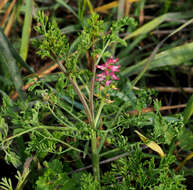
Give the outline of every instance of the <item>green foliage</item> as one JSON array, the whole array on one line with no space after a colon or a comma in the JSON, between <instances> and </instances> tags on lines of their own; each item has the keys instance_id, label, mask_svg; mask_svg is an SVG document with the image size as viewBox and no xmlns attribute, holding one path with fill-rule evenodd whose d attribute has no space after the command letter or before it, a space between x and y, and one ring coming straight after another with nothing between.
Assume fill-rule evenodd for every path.
<instances>
[{"instance_id":1,"label":"green foliage","mask_svg":"<svg viewBox=\"0 0 193 190\"><path fill-rule=\"evenodd\" d=\"M8 178L2 178L2 181L0 183L0 187L4 190L13 190L12 183L10 178L6 179Z\"/></svg>"},{"instance_id":2,"label":"green foliage","mask_svg":"<svg viewBox=\"0 0 193 190\"><path fill-rule=\"evenodd\" d=\"M44 14L43 12L39 12L38 15L37 20L40 24L40 26L36 26L35 29L36 31L42 35L44 35L44 38L41 40L37 42L36 40L34 43L34 45L39 49L37 52L42 58L47 57L45 56L52 58L50 59L54 59L57 57L63 57L65 60L69 48L68 41L65 35L63 35L59 29L55 20L53 18L52 22L48 23L48 17L44 16Z\"/></svg>"},{"instance_id":3,"label":"green foliage","mask_svg":"<svg viewBox=\"0 0 193 190\"><path fill-rule=\"evenodd\" d=\"M83 20L84 10L79 10L79 16L82 22L82 29L73 40L62 33L57 24L56 19L50 20L42 11L38 13L37 21L40 25L34 28L41 36L34 44L37 49L37 53L43 57L48 57L58 63L63 73L56 74L54 81L50 78L46 80L42 79L28 81L35 83L28 89L28 96L26 100L13 102L8 96L3 96L0 114L0 141L1 149L4 153L4 159L17 168L22 166L26 157L36 157L37 161L32 167L36 175L32 180L36 184L32 187L38 190L66 189L79 190L109 190L166 189L170 190L185 189L183 175L174 173L173 166L178 163L173 155L172 157L174 143L178 140L179 146L191 151L192 146L187 142L192 140L192 132L184 128L184 120L181 114L169 116L164 116L158 111L162 104L151 97L156 96L154 91L142 89L134 90L129 80L123 79L117 90L110 87L102 87L100 83L93 84L95 73L91 72L92 67L103 61L113 53L114 45L127 45L126 41L117 34L131 31L137 26L134 19L126 17L114 22L109 26L94 13L87 19ZM160 158L154 154L144 145L139 145L137 136L133 131L142 130L143 134L163 147L166 157ZM94 174L77 172L72 175L66 172L86 166L92 160ZM107 163L97 174L101 174L102 184L96 174L96 164L99 169L99 159L115 160L111 165ZM130 75L135 72L139 71L145 66L143 62L127 69L122 74L126 74L131 71ZM12 186L10 179L3 178L1 183L2 188L11 190ZM143 115L143 109L154 106L155 111ZM23 185L26 179L18 172L17 178ZM146 27L142 30L146 32L156 27L151 25L150 29ZM126 38L142 33L137 31ZM165 20L165 15L157 25ZM159 60L159 54L154 61ZM190 111L186 118L190 118ZM89 106L89 111L84 108ZM138 115L132 115L133 111ZM40 168L43 162L44 167ZM91 63L91 68L87 61ZM169 54L168 50L165 54Z\"/></svg>"},{"instance_id":4,"label":"green foliage","mask_svg":"<svg viewBox=\"0 0 193 190\"><path fill-rule=\"evenodd\" d=\"M79 189L78 176L79 175L75 175L73 178L69 178L66 173L67 172L63 172L63 168L62 163L58 160L52 160L52 161L48 163L47 162L43 163L46 165L46 169L45 167L44 170L42 177L41 175L36 182L36 190L51 190L55 189L66 190L72 190Z\"/></svg>"},{"instance_id":5,"label":"green foliage","mask_svg":"<svg viewBox=\"0 0 193 190\"><path fill-rule=\"evenodd\" d=\"M154 130L153 132L154 138L158 140L161 144L162 143L170 145L173 139L178 137L182 130L183 130L184 126L183 119L182 115L179 115L175 117L169 118L171 117L162 117L160 113L159 113L155 115L153 119Z\"/></svg>"},{"instance_id":6,"label":"green foliage","mask_svg":"<svg viewBox=\"0 0 193 190\"><path fill-rule=\"evenodd\" d=\"M119 190L126 189L124 190L151 189L166 189L171 190L176 189L180 189L182 190L186 188L181 183L184 179L182 175L176 175L174 171L170 170L169 167L175 160L174 156L169 155L162 159L159 165L156 165L157 161L153 158L144 161L145 155L140 151L139 146L133 153L126 158L122 158L117 161L113 164L112 163L112 168L110 172L105 173L103 180L105 184L105 189L114 190Z\"/></svg>"},{"instance_id":7,"label":"green foliage","mask_svg":"<svg viewBox=\"0 0 193 190\"><path fill-rule=\"evenodd\" d=\"M96 190L100 187L99 186L98 182L94 180L93 176L90 174L83 173L81 176L80 181L81 179L80 183L81 185L81 190Z\"/></svg>"}]
</instances>

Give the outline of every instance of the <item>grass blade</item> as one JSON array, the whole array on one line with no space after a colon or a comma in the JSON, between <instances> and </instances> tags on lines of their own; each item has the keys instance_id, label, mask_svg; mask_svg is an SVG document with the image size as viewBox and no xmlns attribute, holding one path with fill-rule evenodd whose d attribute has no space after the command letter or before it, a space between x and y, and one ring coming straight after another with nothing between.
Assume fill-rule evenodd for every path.
<instances>
[{"instance_id":1,"label":"grass blade","mask_svg":"<svg viewBox=\"0 0 193 190\"><path fill-rule=\"evenodd\" d=\"M183 113L184 119L184 124L186 124L193 113L193 94L188 101L187 105Z\"/></svg>"},{"instance_id":2,"label":"grass blade","mask_svg":"<svg viewBox=\"0 0 193 190\"><path fill-rule=\"evenodd\" d=\"M32 15L32 2L33 4L32 0L28 0L27 2L26 0L26 4L25 15L24 24L22 32L22 38L21 42L20 55L23 59L25 61L27 59L28 49L29 40L31 31Z\"/></svg>"},{"instance_id":3,"label":"grass blade","mask_svg":"<svg viewBox=\"0 0 193 190\"><path fill-rule=\"evenodd\" d=\"M193 59L193 41L192 43L188 43L162 52L156 55L154 59L151 63L148 69L149 70L162 67L169 66L176 66L184 63ZM141 71L143 71L142 70L148 59L147 57L146 59L134 65L127 68L121 72L122 77L123 76L125 75L130 76Z\"/></svg>"},{"instance_id":4,"label":"grass blade","mask_svg":"<svg viewBox=\"0 0 193 190\"><path fill-rule=\"evenodd\" d=\"M16 90L20 96L21 97L23 97L24 94L23 93L21 90L21 88L23 84L21 76L18 68L16 63L16 59L14 57L10 48L9 43L7 39L1 29L0 30L0 63L5 65L8 71L14 85L16 89Z\"/></svg>"},{"instance_id":5,"label":"grass blade","mask_svg":"<svg viewBox=\"0 0 193 190\"><path fill-rule=\"evenodd\" d=\"M176 18L175 19L175 20L179 19L183 19L192 17L193 16L192 12L189 12L185 13L168 13L158 17L139 28L133 32L124 37L125 41L126 40L137 36L143 34L147 33L151 31L157 27L162 23L165 21L172 19Z\"/></svg>"},{"instance_id":6,"label":"grass blade","mask_svg":"<svg viewBox=\"0 0 193 190\"><path fill-rule=\"evenodd\" d=\"M78 18L79 21L79 18L75 11L65 2L62 0L56 0L56 1L70 11L74 16Z\"/></svg>"}]
</instances>

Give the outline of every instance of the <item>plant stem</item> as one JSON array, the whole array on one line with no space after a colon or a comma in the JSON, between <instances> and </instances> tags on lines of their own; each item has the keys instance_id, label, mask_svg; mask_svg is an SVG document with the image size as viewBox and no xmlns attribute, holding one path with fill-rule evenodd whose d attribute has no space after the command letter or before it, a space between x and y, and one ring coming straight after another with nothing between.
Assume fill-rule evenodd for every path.
<instances>
[{"instance_id":1,"label":"plant stem","mask_svg":"<svg viewBox=\"0 0 193 190\"><path fill-rule=\"evenodd\" d=\"M92 123L92 115L90 111L86 101L83 94L82 93L79 87L76 82L76 80L68 76L67 76L70 82L73 86L74 89L79 97L82 104L86 113L90 124ZM66 73L66 69L62 63L57 61L57 59L54 60L58 63L60 69L64 72L65 75Z\"/></svg>"},{"instance_id":2,"label":"plant stem","mask_svg":"<svg viewBox=\"0 0 193 190\"><path fill-rule=\"evenodd\" d=\"M89 101L90 111L92 115L92 119L94 120L94 106L93 101L94 91L95 79L96 71L96 67L95 60L92 66L92 70L93 76L91 80L90 93L89 97Z\"/></svg>"},{"instance_id":3,"label":"plant stem","mask_svg":"<svg viewBox=\"0 0 193 190\"><path fill-rule=\"evenodd\" d=\"M95 180L99 183L99 187L100 185L100 174L99 159L99 155L97 149L97 142L96 131L92 129L91 140L92 156L92 160L93 172ZM100 186L99 189L101 189Z\"/></svg>"},{"instance_id":4,"label":"plant stem","mask_svg":"<svg viewBox=\"0 0 193 190\"><path fill-rule=\"evenodd\" d=\"M97 128L98 121L102 110L105 103L103 99L102 99L101 103L100 103L98 111L94 122L94 123Z\"/></svg>"}]
</instances>

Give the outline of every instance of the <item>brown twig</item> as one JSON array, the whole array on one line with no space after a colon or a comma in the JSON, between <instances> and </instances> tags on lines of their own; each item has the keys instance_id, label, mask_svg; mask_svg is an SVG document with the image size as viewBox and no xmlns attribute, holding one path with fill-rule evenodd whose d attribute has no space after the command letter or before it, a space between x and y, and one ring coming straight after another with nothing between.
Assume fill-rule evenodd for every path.
<instances>
[{"instance_id":1,"label":"brown twig","mask_svg":"<svg viewBox=\"0 0 193 190\"><path fill-rule=\"evenodd\" d=\"M186 107L186 104L179 104L181 105L166 106L162 106L160 109L160 111L169 110L173 109L182 108ZM141 113L144 114L148 112L152 112L156 111L155 108L151 107L147 108L142 109ZM133 111L129 111L128 114L133 115L138 115L140 112L137 110L131 110Z\"/></svg>"},{"instance_id":2,"label":"brown twig","mask_svg":"<svg viewBox=\"0 0 193 190\"><path fill-rule=\"evenodd\" d=\"M46 67L44 67L40 70L41 71L32 75L27 76L29 77L30 76L34 76L34 81L37 81L39 77L40 78L41 78L50 73L57 68L58 68L58 64L54 64L50 66L50 64L46 65ZM30 83L29 83L23 86L22 89L24 91L26 90L36 82L32 82ZM11 99L15 100L18 96L18 93L16 92L11 95Z\"/></svg>"},{"instance_id":3,"label":"brown twig","mask_svg":"<svg viewBox=\"0 0 193 190\"><path fill-rule=\"evenodd\" d=\"M166 92L170 93L179 92L183 92L183 91L187 93L193 93L193 88L189 87L184 87L180 88L174 87L151 87L151 89L157 90L159 92Z\"/></svg>"},{"instance_id":4,"label":"brown twig","mask_svg":"<svg viewBox=\"0 0 193 190\"><path fill-rule=\"evenodd\" d=\"M122 154L112 157L114 158L110 158L102 161L101 160L99 164L101 165L104 164L117 160L122 157L128 156L130 154L127 152ZM81 168L78 169L68 173L68 175L70 175L74 173L80 172L86 170L93 167L91 166L93 165L88 165L88 166Z\"/></svg>"}]
</instances>

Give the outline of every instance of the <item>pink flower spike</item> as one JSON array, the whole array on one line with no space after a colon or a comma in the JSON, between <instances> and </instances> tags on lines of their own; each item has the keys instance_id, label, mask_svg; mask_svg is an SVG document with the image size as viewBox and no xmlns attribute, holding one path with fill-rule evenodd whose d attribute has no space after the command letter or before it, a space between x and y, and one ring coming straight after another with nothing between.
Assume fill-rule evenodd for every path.
<instances>
[{"instance_id":1,"label":"pink flower spike","mask_svg":"<svg viewBox=\"0 0 193 190\"><path fill-rule=\"evenodd\" d=\"M120 72L119 67L120 69L120 65L116 65L114 64L118 62L118 58L114 59L113 59L112 55L105 63L101 65L97 65L96 67L104 72L101 73L96 75L98 78L95 80L101 82L101 81L105 81L105 86L109 86L112 82L112 80L119 80L119 79L115 74L115 72Z\"/></svg>"},{"instance_id":2,"label":"pink flower spike","mask_svg":"<svg viewBox=\"0 0 193 190\"><path fill-rule=\"evenodd\" d=\"M104 72L100 74L95 75L99 78L95 80L100 81L101 81L105 80L106 76L105 76Z\"/></svg>"},{"instance_id":3,"label":"pink flower spike","mask_svg":"<svg viewBox=\"0 0 193 190\"><path fill-rule=\"evenodd\" d=\"M111 77L115 80L119 80L119 79L114 73L113 71L111 74Z\"/></svg>"},{"instance_id":4,"label":"pink flower spike","mask_svg":"<svg viewBox=\"0 0 193 190\"><path fill-rule=\"evenodd\" d=\"M109 69L114 72L120 72L119 67L120 69L120 65L116 66L111 65L110 67L109 65Z\"/></svg>"},{"instance_id":5,"label":"pink flower spike","mask_svg":"<svg viewBox=\"0 0 193 190\"><path fill-rule=\"evenodd\" d=\"M106 65L104 64L100 65L97 65L96 67L102 70L105 70L106 69Z\"/></svg>"},{"instance_id":6,"label":"pink flower spike","mask_svg":"<svg viewBox=\"0 0 193 190\"><path fill-rule=\"evenodd\" d=\"M105 86L109 86L111 84L112 80L107 80L105 84Z\"/></svg>"}]
</instances>

